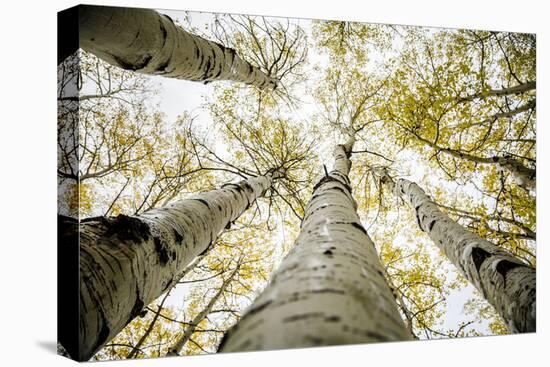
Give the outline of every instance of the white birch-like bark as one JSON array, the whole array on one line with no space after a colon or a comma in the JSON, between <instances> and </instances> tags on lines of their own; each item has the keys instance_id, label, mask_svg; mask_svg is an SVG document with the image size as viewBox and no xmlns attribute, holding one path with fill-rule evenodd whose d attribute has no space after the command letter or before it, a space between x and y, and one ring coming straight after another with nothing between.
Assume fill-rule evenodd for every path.
<instances>
[{"instance_id":1,"label":"white birch-like bark","mask_svg":"<svg viewBox=\"0 0 550 367\"><path fill-rule=\"evenodd\" d=\"M177 282L182 271L193 259L208 250L219 234L240 216L258 197L262 196L278 176L276 172L235 183L224 185L220 189L200 194L136 216L126 216L91 218L80 222L80 319L78 360L87 360L108 341L112 338L149 304Z\"/></svg>"},{"instance_id":2,"label":"white birch-like bark","mask_svg":"<svg viewBox=\"0 0 550 367\"><path fill-rule=\"evenodd\" d=\"M228 278L224 280L222 284L208 303L192 320L185 328L182 335L178 338L172 347L167 354L167 356L176 356L178 355L194 333L199 323L203 321L212 311L217 301L218 301L237 273L241 265L237 265L237 267L233 270Z\"/></svg>"},{"instance_id":3,"label":"white birch-like bark","mask_svg":"<svg viewBox=\"0 0 550 367\"><path fill-rule=\"evenodd\" d=\"M206 82L221 80L227 80L254 85L261 89L276 89L278 81L243 59L232 49L187 32L174 24L170 17L149 9L84 5L79 7L79 19L80 47L110 64L141 73L194 81Z\"/></svg>"},{"instance_id":4,"label":"white birch-like bark","mask_svg":"<svg viewBox=\"0 0 550 367\"><path fill-rule=\"evenodd\" d=\"M511 156L478 157L467 153L449 148L443 148L420 136L415 135L419 140L436 150L457 158L468 160L472 162L483 164L497 164L502 169L507 171L511 174L512 178L517 185L528 191L532 191L536 190L536 169L529 168L516 159Z\"/></svg>"},{"instance_id":5,"label":"white birch-like bark","mask_svg":"<svg viewBox=\"0 0 550 367\"><path fill-rule=\"evenodd\" d=\"M448 258L481 293L486 300L493 305L498 313L502 316L511 332L536 332L536 270L502 249L490 242L469 231L442 212L437 205L424 191L420 186L413 182L403 179L394 180L384 173L383 180L395 194L405 199L411 206L415 212L419 226L445 254Z\"/></svg>"},{"instance_id":6,"label":"white birch-like bark","mask_svg":"<svg viewBox=\"0 0 550 367\"><path fill-rule=\"evenodd\" d=\"M511 87L507 88L500 89L494 90L490 90L483 92L474 94L464 97L460 99L461 102L470 101L481 98L492 96L504 96L508 95L524 93L528 91L536 89L536 81L528 81L528 82Z\"/></svg>"},{"instance_id":7,"label":"white birch-like bark","mask_svg":"<svg viewBox=\"0 0 550 367\"><path fill-rule=\"evenodd\" d=\"M351 164L349 157L354 143L353 137L347 144L336 146L334 154L335 161L333 170L319 181L307 206L300 233L293 248L275 273L270 283L255 301L236 325L226 333L218 350L222 352L247 351L407 340L411 338L397 308L396 302L386 280L374 245L361 223L356 211L357 205L352 195L348 176Z\"/></svg>"},{"instance_id":8,"label":"white birch-like bark","mask_svg":"<svg viewBox=\"0 0 550 367\"><path fill-rule=\"evenodd\" d=\"M536 191L536 170L527 167L517 160L510 156L506 157L499 157L498 162L499 166L511 173L513 178L517 185L523 188L528 191Z\"/></svg>"}]
</instances>

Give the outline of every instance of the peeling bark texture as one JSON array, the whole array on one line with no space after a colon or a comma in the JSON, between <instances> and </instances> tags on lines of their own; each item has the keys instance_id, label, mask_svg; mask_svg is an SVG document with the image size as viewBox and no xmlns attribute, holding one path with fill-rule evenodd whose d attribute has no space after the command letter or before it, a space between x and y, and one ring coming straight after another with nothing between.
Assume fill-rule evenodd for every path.
<instances>
[{"instance_id":1,"label":"peeling bark texture","mask_svg":"<svg viewBox=\"0 0 550 367\"><path fill-rule=\"evenodd\" d=\"M189 33L174 24L170 17L148 9L96 6L85 5L80 7L79 29L80 33L80 44L82 48L109 63L116 66L141 73L208 83L212 81L227 80L253 85L261 89L271 90L277 87L278 80L269 76L243 59L232 49Z\"/></svg>"},{"instance_id":2,"label":"peeling bark texture","mask_svg":"<svg viewBox=\"0 0 550 367\"><path fill-rule=\"evenodd\" d=\"M108 341L118 334L146 306L179 281L179 274L195 258L206 251L228 224L236 220L256 199L264 194L279 173L274 173L248 179L235 184L226 184L220 189L203 193L136 216L103 217L86 219L80 222L80 286L79 360L87 360Z\"/></svg>"},{"instance_id":3,"label":"peeling bark texture","mask_svg":"<svg viewBox=\"0 0 550 367\"><path fill-rule=\"evenodd\" d=\"M223 352L248 351L407 340L411 337L398 311L396 302L386 280L374 245L361 223L356 211L357 205L352 195L348 176L351 164L349 157L354 143L353 137L347 144L336 146L334 154L335 161L333 170L319 181L308 204L300 233L293 248L275 273L270 283L254 302L238 323L225 334L218 351Z\"/></svg>"},{"instance_id":4,"label":"peeling bark texture","mask_svg":"<svg viewBox=\"0 0 550 367\"><path fill-rule=\"evenodd\" d=\"M502 316L512 333L536 331L536 270L502 249L490 242L469 231L442 212L437 205L416 183L403 179L399 179L394 182L389 176L385 175L383 179L396 194L406 199L414 210L420 227L445 254L448 258L481 293L486 300L493 305L498 313Z\"/></svg>"},{"instance_id":5,"label":"peeling bark texture","mask_svg":"<svg viewBox=\"0 0 550 367\"><path fill-rule=\"evenodd\" d=\"M226 279L224 281L220 287L202 311L197 314L189 324L185 328L182 335L177 340L167 354L167 356L178 356L182 349L191 338L200 322L202 322L212 311L216 303L220 298L239 270L239 265L231 273L231 275Z\"/></svg>"}]
</instances>

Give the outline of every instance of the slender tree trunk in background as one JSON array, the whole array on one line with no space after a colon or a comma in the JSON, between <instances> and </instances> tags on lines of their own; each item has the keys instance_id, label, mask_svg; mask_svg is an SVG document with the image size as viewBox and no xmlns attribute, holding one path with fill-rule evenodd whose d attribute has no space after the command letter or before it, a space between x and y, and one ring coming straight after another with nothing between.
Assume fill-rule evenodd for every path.
<instances>
[{"instance_id":1,"label":"slender tree trunk in background","mask_svg":"<svg viewBox=\"0 0 550 367\"><path fill-rule=\"evenodd\" d=\"M511 224L524 232L524 235L520 235L526 239L536 240L536 232L532 230L526 225L520 221L502 216L496 215L489 215L487 216L476 213L469 212L469 211L449 206L446 206L440 203L437 203L438 206L454 213L454 214L479 221L483 218L494 221L502 221Z\"/></svg>"},{"instance_id":2,"label":"slender tree trunk in background","mask_svg":"<svg viewBox=\"0 0 550 367\"><path fill-rule=\"evenodd\" d=\"M498 119L503 118L512 117L518 114L528 111L532 109L536 106L536 102L535 100L531 100L523 105L511 110L504 112L500 112L492 115L481 122L476 124L482 125L487 124L489 124Z\"/></svg>"},{"instance_id":3,"label":"slender tree trunk in background","mask_svg":"<svg viewBox=\"0 0 550 367\"><path fill-rule=\"evenodd\" d=\"M509 172L518 186L522 187L528 191L536 189L536 170L527 167L518 160L511 156L507 156L480 157L452 149L440 147L429 140L415 134L416 137L421 141L436 150L452 156L458 158L481 164L497 164L503 169Z\"/></svg>"},{"instance_id":4,"label":"slender tree trunk in background","mask_svg":"<svg viewBox=\"0 0 550 367\"><path fill-rule=\"evenodd\" d=\"M386 173L382 179L396 195L404 197L415 211L419 226L445 254L448 258L481 293L486 300L493 305L498 313L502 316L511 332L536 332L536 270L490 242L469 231L451 219L439 209L438 205L415 183L404 179L393 180Z\"/></svg>"},{"instance_id":5,"label":"slender tree trunk in background","mask_svg":"<svg viewBox=\"0 0 550 367\"><path fill-rule=\"evenodd\" d=\"M261 89L273 89L277 87L277 81L243 59L232 49L189 33L174 24L170 17L149 9L127 8L83 5L79 7L79 19L80 47L113 65L141 73L194 81L208 82L218 80L229 80L253 85Z\"/></svg>"},{"instance_id":6,"label":"slender tree trunk in background","mask_svg":"<svg viewBox=\"0 0 550 367\"><path fill-rule=\"evenodd\" d=\"M270 283L235 326L226 333L219 348L219 352L249 351L403 340L412 339L397 309L396 302L386 280L374 245L361 223L356 211L356 203L352 196L348 175L351 165L349 158L354 142L353 138L344 145L337 146L334 153L335 161L333 170L316 185L311 199L307 207L300 233L293 248L274 275Z\"/></svg>"},{"instance_id":7,"label":"slender tree trunk in background","mask_svg":"<svg viewBox=\"0 0 550 367\"><path fill-rule=\"evenodd\" d=\"M239 269L240 265L236 265L238 266L233 270L228 278L224 280L224 281L213 297L210 300L203 310L196 315L190 323L190 324L186 326L180 338L179 337L167 354L167 356L176 356L178 355L194 333L199 323L203 321L212 311L214 306L228 286L234 278L237 273Z\"/></svg>"},{"instance_id":8,"label":"slender tree trunk in background","mask_svg":"<svg viewBox=\"0 0 550 367\"><path fill-rule=\"evenodd\" d=\"M142 336L135 345L126 358L127 359L131 359L135 358L140 351L141 347L148 337L152 331L156 323L163 308L165 301L169 297L170 291L168 291L164 296L161 301L161 302L158 306L158 310L156 311L154 316Z\"/></svg>"},{"instance_id":9,"label":"slender tree trunk in background","mask_svg":"<svg viewBox=\"0 0 550 367\"><path fill-rule=\"evenodd\" d=\"M536 89L536 81L530 81L528 82L511 87L497 90L491 90L484 92L473 94L460 99L461 102L470 101L480 98L491 96L503 96L515 94L524 93L528 91Z\"/></svg>"},{"instance_id":10,"label":"slender tree trunk in background","mask_svg":"<svg viewBox=\"0 0 550 367\"><path fill-rule=\"evenodd\" d=\"M125 359L132 359L136 357L141 347L146 340L153 329L162 311L162 309L166 300L169 296L171 290L168 290L165 295L162 299L154 316L146 330L142 336L128 355ZM176 278L180 280L184 278L197 264L201 260L202 256L197 256Z\"/></svg>"},{"instance_id":11,"label":"slender tree trunk in background","mask_svg":"<svg viewBox=\"0 0 550 367\"><path fill-rule=\"evenodd\" d=\"M527 167L517 160L509 156L505 157L498 157L498 164L504 169L509 171L512 175L515 182L521 187L528 191L536 190L536 170Z\"/></svg>"},{"instance_id":12,"label":"slender tree trunk in background","mask_svg":"<svg viewBox=\"0 0 550 367\"><path fill-rule=\"evenodd\" d=\"M208 250L219 234L233 222L259 197L263 195L279 175L275 172L224 186L220 189L206 192L136 216L125 216L92 218L80 221L80 296L79 351L67 351L80 360L87 360L108 341L118 334L145 307L177 282L182 271L194 258Z\"/></svg>"}]
</instances>

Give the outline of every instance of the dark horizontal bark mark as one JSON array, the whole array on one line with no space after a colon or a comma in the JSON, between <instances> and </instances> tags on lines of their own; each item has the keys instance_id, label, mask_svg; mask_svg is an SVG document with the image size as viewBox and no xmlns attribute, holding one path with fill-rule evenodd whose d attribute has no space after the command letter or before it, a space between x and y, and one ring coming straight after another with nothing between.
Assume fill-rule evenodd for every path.
<instances>
[{"instance_id":1,"label":"dark horizontal bark mark","mask_svg":"<svg viewBox=\"0 0 550 367\"><path fill-rule=\"evenodd\" d=\"M210 208L210 204L205 200L201 198L192 198L189 200L193 200L198 201L205 205L209 210Z\"/></svg>"},{"instance_id":2,"label":"dark horizontal bark mark","mask_svg":"<svg viewBox=\"0 0 550 367\"><path fill-rule=\"evenodd\" d=\"M307 313L289 316L290 317L283 318L282 322L284 323L293 322L301 320L305 320L313 318L317 318L324 317L324 314L321 312L310 312L312 313Z\"/></svg>"},{"instance_id":3,"label":"dark horizontal bark mark","mask_svg":"<svg viewBox=\"0 0 550 367\"><path fill-rule=\"evenodd\" d=\"M331 182L336 182L344 187L350 195L352 191L351 187L347 184L338 179L333 177L330 175L327 176L323 176L313 188L313 192L314 192L321 186L326 183ZM315 197L312 197L311 201ZM342 190L341 188L338 189Z\"/></svg>"},{"instance_id":4,"label":"dark horizontal bark mark","mask_svg":"<svg viewBox=\"0 0 550 367\"><path fill-rule=\"evenodd\" d=\"M137 71L142 69L146 67L153 57L152 55L147 55L149 54L144 55L142 60L140 61L142 62L132 63L127 61L122 58L112 54L110 55L117 64L122 68L126 70Z\"/></svg>"}]
</instances>

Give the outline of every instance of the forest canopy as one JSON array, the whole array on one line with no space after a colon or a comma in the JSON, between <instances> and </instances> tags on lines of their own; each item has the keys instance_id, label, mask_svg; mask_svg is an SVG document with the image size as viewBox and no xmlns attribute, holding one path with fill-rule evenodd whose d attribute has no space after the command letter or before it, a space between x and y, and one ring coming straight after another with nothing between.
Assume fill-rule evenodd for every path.
<instances>
[{"instance_id":1,"label":"forest canopy","mask_svg":"<svg viewBox=\"0 0 550 367\"><path fill-rule=\"evenodd\" d=\"M533 34L171 11L113 12L116 21L96 29L115 8L92 7L81 14L81 46L58 64L58 191L60 238L70 242L78 231L80 240L81 306L79 348L60 343L73 359L105 360L400 340L450 338L535 331L536 203L536 40ZM132 22L119 34L113 27Z\"/></svg>"}]
</instances>

